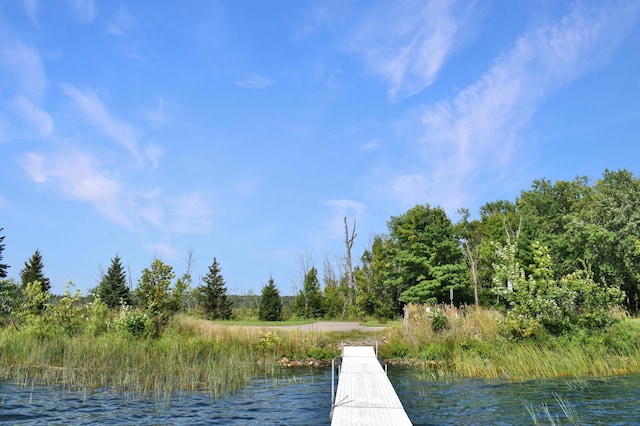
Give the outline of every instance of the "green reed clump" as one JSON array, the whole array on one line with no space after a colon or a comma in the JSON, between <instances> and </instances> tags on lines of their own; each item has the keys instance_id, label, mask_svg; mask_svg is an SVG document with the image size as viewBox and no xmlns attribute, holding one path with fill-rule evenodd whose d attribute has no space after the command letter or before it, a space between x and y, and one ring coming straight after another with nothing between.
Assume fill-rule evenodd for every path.
<instances>
[{"instance_id":1,"label":"green reed clump","mask_svg":"<svg viewBox=\"0 0 640 426\"><path fill-rule=\"evenodd\" d=\"M96 337L86 335L45 337L4 328L0 333L0 366L0 379L23 383L62 384L70 388L83 388L105 387L142 394L164 392L176 390L200 390L209 392L216 397L225 392L233 391L245 385L259 374L278 374L273 363L259 363L259 355L252 344L259 338L252 333L220 328L215 333L183 335L173 331L157 339L126 338L113 333L104 334Z\"/></svg>"}]
</instances>

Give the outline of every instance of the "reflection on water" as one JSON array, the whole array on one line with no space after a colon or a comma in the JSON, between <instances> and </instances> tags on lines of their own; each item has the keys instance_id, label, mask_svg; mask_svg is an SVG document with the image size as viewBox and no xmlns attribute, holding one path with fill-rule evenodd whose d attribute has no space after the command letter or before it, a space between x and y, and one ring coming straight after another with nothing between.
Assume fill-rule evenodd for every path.
<instances>
[{"instance_id":1,"label":"reflection on water","mask_svg":"<svg viewBox=\"0 0 640 426\"><path fill-rule=\"evenodd\" d=\"M49 386L18 386L3 382L0 386L0 424L65 424L220 425L329 425L331 378L330 370L292 369L289 376L276 383L272 380L255 380L249 388L216 400L207 393L172 393L145 397L106 390L71 391ZM433 381L408 369L389 368L389 375L409 416L415 425L500 425L533 424L533 419L527 407L547 407L550 414L564 424L568 422L555 396L577 415L580 424L616 424L621 425L640 424L640 376L625 376L599 380L552 380L517 383L477 380Z\"/></svg>"}]
</instances>

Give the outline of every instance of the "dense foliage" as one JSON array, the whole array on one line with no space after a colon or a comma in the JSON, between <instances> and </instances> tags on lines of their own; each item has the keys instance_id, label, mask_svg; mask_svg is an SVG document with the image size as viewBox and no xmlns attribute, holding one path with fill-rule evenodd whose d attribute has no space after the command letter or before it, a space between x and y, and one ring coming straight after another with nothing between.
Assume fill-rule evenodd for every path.
<instances>
[{"instance_id":1,"label":"dense foliage","mask_svg":"<svg viewBox=\"0 0 640 426\"><path fill-rule=\"evenodd\" d=\"M472 303L501 311L505 316L500 326L504 336L518 340L545 335L561 336L585 330L603 330L614 323L613 309L618 306L633 314L640 310L640 180L626 170L607 171L595 183L583 176L570 181L536 180L514 200L491 201L481 207L476 219L465 209L459 210L459 220L455 223L440 206L418 205L388 221L388 234L374 236L353 270L344 263L334 264L326 258L322 275L311 260L297 285L300 290L294 297L281 297L272 277L262 289L262 295L228 296L225 282L216 257L199 287L192 289L189 269L177 281L172 267L157 259L143 270L136 289L130 295L120 258L116 256L94 293L97 297L93 303L77 308L93 310L109 317L109 330L132 336L157 336L176 312L199 310L209 319L240 317L276 321L292 317L354 319L373 317L385 320L402 315L408 303L461 306ZM20 272L20 284L10 279L0 279L0 312L4 322L17 328L38 324L70 334L76 327L68 314L81 302L79 295L67 293L58 301L51 299L49 279L43 274L42 254L37 250ZM8 265L0 264L0 278L6 271ZM0 261L4 247L3 235L0 239ZM435 319L439 310L431 310Z\"/></svg>"},{"instance_id":2,"label":"dense foliage","mask_svg":"<svg viewBox=\"0 0 640 426\"><path fill-rule=\"evenodd\" d=\"M317 269L313 266L305 275L303 287L295 298L293 306L293 311L295 315L301 318L320 318L324 316L325 306L325 301L321 289L319 280L317 276Z\"/></svg>"}]
</instances>

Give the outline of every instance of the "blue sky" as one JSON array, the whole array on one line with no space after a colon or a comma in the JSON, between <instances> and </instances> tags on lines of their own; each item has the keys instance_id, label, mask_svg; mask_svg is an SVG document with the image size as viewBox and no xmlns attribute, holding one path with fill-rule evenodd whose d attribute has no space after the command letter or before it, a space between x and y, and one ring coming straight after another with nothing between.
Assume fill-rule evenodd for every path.
<instances>
[{"instance_id":1,"label":"blue sky","mask_svg":"<svg viewBox=\"0 0 640 426\"><path fill-rule=\"evenodd\" d=\"M73 0L14 0L0 3L0 222L5 238L4 263L10 264L9 275L14 278L37 247L41 251L54 294L61 294L70 279L85 293L100 280L100 267L106 268L116 252L131 271L134 284L155 256L172 265L178 275L185 270L188 250L194 254L193 276L200 277L216 256L231 293L259 292L272 274L283 295L294 293L302 259L312 258L321 270L325 258L337 264L344 253L344 217L358 222L353 255L358 258L376 233L386 233L386 220L418 204L442 205L454 219L457 208L466 207L474 214L484 202L514 198L536 178L569 179L582 174L597 180L605 169L625 168L640 175L640 1L448 1L319 1L249 0L168 2Z\"/></svg>"}]
</instances>

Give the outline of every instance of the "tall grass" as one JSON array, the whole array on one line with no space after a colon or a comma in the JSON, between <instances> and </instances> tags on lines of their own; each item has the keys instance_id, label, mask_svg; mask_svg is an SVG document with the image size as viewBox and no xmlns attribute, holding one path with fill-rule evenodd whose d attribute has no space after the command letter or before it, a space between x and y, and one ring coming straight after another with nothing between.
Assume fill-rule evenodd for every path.
<instances>
[{"instance_id":1,"label":"tall grass","mask_svg":"<svg viewBox=\"0 0 640 426\"><path fill-rule=\"evenodd\" d=\"M515 341L501 337L499 326L502 316L499 312L471 307L462 312L454 308L444 307L438 308L447 318L445 327L438 332L433 329L431 320L423 307L411 306L406 327L392 330L385 345L380 349L383 357L410 359L424 369L440 375L450 375L461 377L501 378L512 380L523 380L558 377L599 377L640 372L640 332L632 326L629 319L621 318L619 323L608 330L594 333L579 331L574 335L561 337L542 336L535 340Z\"/></svg>"},{"instance_id":2,"label":"tall grass","mask_svg":"<svg viewBox=\"0 0 640 426\"><path fill-rule=\"evenodd\" d=\"M0 330L0 379L23 384L60 384L77 390L103 387L141 395L151 394L156 395L173 391L206 391L216 397L243 387L256 378L261 377L278 381L284 374L279 362L283 356L302 359L310 356L332 358L338 351L338 345L321 332L268 331L264 328L226 326L184 316L176 316L159 339L128 338L111 333L96 336L82 335L70 336L33 333L7 328Z\"/></svg>"}]
</instances>

